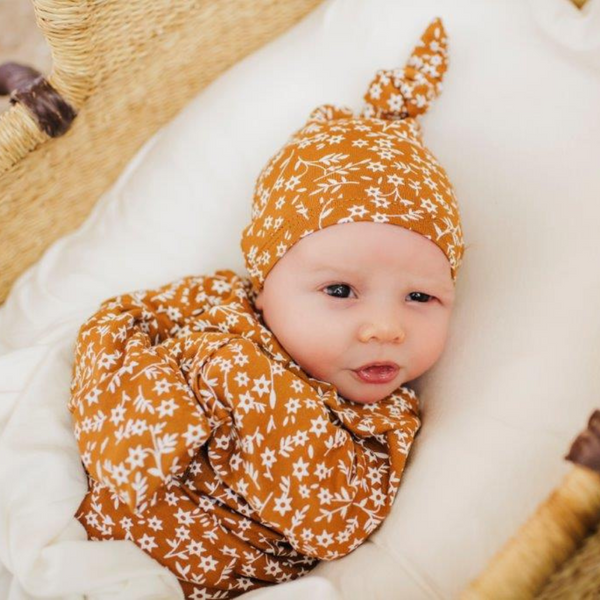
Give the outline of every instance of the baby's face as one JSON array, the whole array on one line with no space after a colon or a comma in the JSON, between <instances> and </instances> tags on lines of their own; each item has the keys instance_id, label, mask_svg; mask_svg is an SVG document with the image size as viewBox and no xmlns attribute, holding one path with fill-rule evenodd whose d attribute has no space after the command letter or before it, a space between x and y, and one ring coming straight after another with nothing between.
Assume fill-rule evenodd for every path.
<instances>
[{"instance_id":1,"label":"baby's face","mask_svg":"<svg viewBox=\"0 0 600 600\"><path fill-rule=\"evenodd\" d=\"M370 403L383 399L404 383L413 380L429 369L439 358L445 345L454 299L454 290L449 263L442 250L424 236L391 224L367 222L354 222L327 227L302 239L286 252L267 276L263 289L257 297L256 306L262 313L265 323L294 361L312 377L333 384L344 398L363 403ZM400 367L394 379L386 383L364 382L354 371L367 363L393 361Z\"/></svg>"}]
</instances>

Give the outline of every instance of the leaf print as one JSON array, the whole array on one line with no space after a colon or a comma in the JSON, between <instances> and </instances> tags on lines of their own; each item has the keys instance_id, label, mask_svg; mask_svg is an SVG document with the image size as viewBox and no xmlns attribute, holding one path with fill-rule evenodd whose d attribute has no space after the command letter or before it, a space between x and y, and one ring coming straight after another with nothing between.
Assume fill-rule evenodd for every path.
<instances>
[{"instance_id":1,"label":"leaf print","mask_svg":"<svg viewBox=\"0 0 600 600\"><path fill-rule=\"evenodd\" d=\"M229 271L218 271L213 276L183 278L156 290L139 290L105 303L81 326L77 340L70 402L75 434L88 477L88 492L76 515L92 539L129 539L176 574L187 595L220 584L224 599L246 586L300 577L322 560L335 560L354 550L387 515L398 490L409 450L420 425L416 395L406 388L372 408L345 401L330 384L310 378L289 356L272 333L256 320L250 282ZM328 198L320 206L325 219L337 216ZM345 158L335 153L328 158L332 166L343 165ZM100 364L96 358L105 355L115 358Z\"/></svg>"}]
</instances>

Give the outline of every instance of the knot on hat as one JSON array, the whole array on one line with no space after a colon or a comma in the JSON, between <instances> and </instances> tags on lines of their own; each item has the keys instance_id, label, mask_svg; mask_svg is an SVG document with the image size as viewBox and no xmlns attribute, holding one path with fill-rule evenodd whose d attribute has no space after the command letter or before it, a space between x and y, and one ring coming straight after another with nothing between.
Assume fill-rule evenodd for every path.
<instances>
[{"instance_id":1,"label":"knot on hat","mask_svg":"<svg viewBox=\"0 0 600 600\"><path fill-rule=\"evenodd\" d=\"M432 102L442 91L442 80L448 64L447 51L447 38L440 19L435 18L421 37L419 44L415 47L404 68L378 70L364 97L365 105L360 116L371 118L403 119L425 113L429 108Z\"/></svg>"}]
</instances>

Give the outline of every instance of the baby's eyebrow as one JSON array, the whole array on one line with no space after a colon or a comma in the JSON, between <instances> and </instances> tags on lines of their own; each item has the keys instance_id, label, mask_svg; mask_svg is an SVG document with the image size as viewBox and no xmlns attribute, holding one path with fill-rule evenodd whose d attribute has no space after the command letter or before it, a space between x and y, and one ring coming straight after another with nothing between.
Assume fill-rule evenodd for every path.
<instances>
[{"instance_id":1,"label":"baby's eyebrow","mask_svg":"<svg viewBox=\"0 0 600 600\"><path fill-rule=\"evenodd\" d=\"M346 267L320 266L322 267L313 268L312 270L315 272L334 272L339 273L356 274L360 272L359 270L353 269Z\"/></svg>"}]
</instances>

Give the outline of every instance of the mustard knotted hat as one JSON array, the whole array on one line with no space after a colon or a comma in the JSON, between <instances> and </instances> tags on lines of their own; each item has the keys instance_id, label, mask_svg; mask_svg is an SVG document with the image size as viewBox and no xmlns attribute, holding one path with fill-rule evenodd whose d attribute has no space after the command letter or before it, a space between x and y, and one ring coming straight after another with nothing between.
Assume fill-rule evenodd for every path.
<instances>
[{"instance_id":1,"label":"mustard knotted hat","mask_svg":"<svg viewBox=\"0 0 600 600\"><path fill-rule=\"evenodd\" d=\"M269 161L260 173L254 189L251 222L242 232L241 245L250 279L256 291L260 291L269 272L287 251L303 237L332 225L361 221L393 224L422 234L441 249L449 260L453 283L465 251L458 204L453 188L444 169L423 143L418 115L425 113L441 91L442 79L447 67L447 36L440 17L431 22L413 51L404 68L377 71L364 96L365 104L359 116L355 117L351 108L331 104L323 104L314 109L306 122Z\"/></svg>"}]
</instances>

